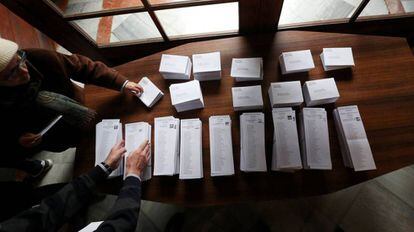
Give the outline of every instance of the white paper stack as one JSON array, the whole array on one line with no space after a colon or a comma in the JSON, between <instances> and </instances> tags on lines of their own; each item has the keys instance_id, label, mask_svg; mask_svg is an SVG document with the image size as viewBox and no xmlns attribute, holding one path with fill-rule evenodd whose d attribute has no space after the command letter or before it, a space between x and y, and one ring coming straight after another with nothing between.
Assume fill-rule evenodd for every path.
<instances>
[{"instance_id":1,"label":"white paper stack","mask_svg":"<svg viewBox=\"0 0 414 232\"><path fill-rule=\"evenodd\" d=\"M273 142L272 159L272 165L271 169L274 171L289 171L303 168L302 165L300 151L295 112L295 111L290 108L274 108L272 111L274 130Z\"/></svg>"},{"instance_id":2,"label":"white paper stack","mask_svg":"<svg viewBox=\"0 0 414 232\"><path fill-rule=\"evenodd\" d=\"M143 77L138 84L142 87L144 91L139 95L136 96L146 105L146 106L150 108L161 99L164 95L162 91L150 81L147 77Z\"/></svg>"},{"instance_id":3,"label":"white paper stack","mask_svg":"<svg viewBox=\"0 0 414 232\"><path fill-rule=\"evenodd\" d=\"M340 107L334 110L334 118L337 131L342 154L345 166L350 168L354 168L355 171L359 171L372 170L376 169L375 161L374 161L372 152L369 144L361 117L357 105Z\"/></svg>"},{"instance_id":4,"label":"white paper stack","mask_svg":"<svg viewBox=\"0 0 414 232\"><path fill-rule=\"evenodd\" d=\"M232 87L232 91L233 107L235 111L253 110L258 109L262 109L263 107L263 101L262 94L261 85L255 85L257 86L236 87Z\"/></svg>"},{"instance_id":5,"label":"white paper stack","mask_svg":"<svg viewBox=\"0 0 414 232\"><path fill-rule=\"evenodd\" d=\"M106 160L106 159L110 152L112 148L117 142L121 141L123 136L122 133L122 124L119 119L107 119L102 121L96 125L96 130L95 153L95 165L97 165ZM110 175L110 177L120 176L123 175L123 161L121 160L119 167L113 171Z\"/></svg>"},{"instance_id":6,"label":"white paper stack","mask_svg":"<svg viewBox=\"0 0 414 232\"><path fill-rule=\"evenodd\" d=\"M154 146L154 176L160 176L162 175L171 176L179 173L179 155L180 147L179 149L180 135L179 133L180 129L180 120L171 116L166 117L160 117L154 119L154 138L155 142Z\"/></svg>"},{"instance_id":7,"label":"white paper stack","mask_svg":"<svg viewBox=\"0 0 414 232\"><path fill-rule=\"evenodd\" d=\"M252 81L263 80L263 59L261 58L233 58L232 60L231 73L230 75L238 82L247 81Z\"/></svg>"},{"instance_id":8,"label":"white paper stack","mask_svg":"<svg viewBox=\"0 0 414 232\"><path fill-rule=\"evenodd\" d=\"M313 106L332 103L337 101L336 100L340 97L334 78L326 78L328 79L323 79L308 81L303 85L303 93L306 103L307 106Z\"/></svg>"},{"instance_id":9,"label":"white paper stack","mask_svg":"<svg viewBox=\"0 0 414 232\"><path fill-rule=\"evenodd\" d=\"M125 147L127 151L125 154L124 169L124 179L126 176L126 165L127 157L139 147L143 142L147 140L151 143L151 128L152 128L150 124L145 122L138 122L134 123L125 124ZM149 162L144 170L141 175L141 181L145 181L151 179L152 175L152 162L150 157ZM150 156L152 156L151 149L150 150Z\"/></svg>"},{"instance_id":10,"label":"white paper stack","mask_svg":"<svg viewBox=\"0 0 414 232\"><path fill-rule=\"evenodd\" d=\"M279 57L279 61L281 69L282 74L287 74L303 72L307 72L315 67L311 52L310 50L299 50L301 51L283 52Z\"/></svg>"},{"instance_id":11,"label":"white paper stack","mask_svg":"<svg viewBox=\"0 0 414 232\"><path fill-rule=\"evenodd\" d=\"M320 55L321 60L325 71L329 71L334 70L348 68L355 66L353 55L351 47L345 47L341 48L323 48L323 52Z\"/></svg>"},{"instance_id":12,"label":"white paper stack","mask_svg":"<svg viewBox=\"0 0 414 232\"><path fill-rule=\"evenodd\" d=\"M203 169L202 146L202 124L201 120L197 118L198 119L189 119L181 120L181 127L180 158L180 166L179 179L196 179L203 178Z\"/></svg>"},{"instance_id":13,"label":"white paper stack","mask_svg":"<svg viewBox=\"0 0 414 232\"><path fill-rule=\"evenodd\" d=\"M211 172L211 176L223 176L234 175L235 171L234 170L233 150L232 146L231 119L229 115L225 115L221 116L211 116L209 119L209 128L210 150L210 158Z\"/></svg>"},{"instance_id":14,"label":"white paper stack","mask_svg":"<svg viewBox=\"0 0 414 232\"><path fill-rule=\"evenodd\" d=\"M330 154L329 137L328 131L327 116L326 110L323 108L303 108L300 117L301 144L303 165L305 169L312 169L331 170L332 166Z\"/></svg>"},{"instance_id":15,"label":"white paper stack","mask_svg":"<svg viewBox=\"0 0 414 232\"><path fill-rule=\"evenodd\" d=\"M195 80L187 82L178 84L173 84L169 86L172 104L176 108L177 112L189 111L195 109L204 108L204 102L202 93L199 81Z\"/></svg>"},{"instance_id":16,"label":"white paper stack","mask_svg":"<svg viewBox=\"0 0 414 232\"><path fill-rule=\"evenodd\" d=\"M241 171L248 172L266 172L267 170L265 148L265 125L264 114L260 112L255 113L243 113L240 117L240 147L240 167Z\"/></svg>"},{"instance_id":17,"label":"white paper stack","mask_svg":"<svg viewBox=\"0 0 414 232\"><path fill-rule=\"evenodd\" d=\"M302 89L300 81L291 81L287 82L279 82L271 83L271 84L268 91L269 96L271 105L272 108L292 106L297 106L302 104L303 100Z\"/></svg>"},{"instance_id":18,"label":"white paper stack","mask_svg":"<svg viewBox=\"0 0 414 232\"><path fill-rule=\"evenodd\" d=\"M186 56L172 55L163 54L161 58L161 62L160 64L159 71L164 78L165 79L171 79L188 80L190 79L192 64L190 58Z\"/></svg>"},{"instance_id":19,"label":"white paper stack","mask_svg":"<svg viewBox=\"0 0 414 232\"><path fill-rule=\"evenodd\" d=\"M198 54L194 54L192 58L193 58L194 68L193 66L193 71L194 79L197 80L201 81L220 80L221 78L221 63L220 52L211 52L213 53Z\"/></svg>"}]
</instances>

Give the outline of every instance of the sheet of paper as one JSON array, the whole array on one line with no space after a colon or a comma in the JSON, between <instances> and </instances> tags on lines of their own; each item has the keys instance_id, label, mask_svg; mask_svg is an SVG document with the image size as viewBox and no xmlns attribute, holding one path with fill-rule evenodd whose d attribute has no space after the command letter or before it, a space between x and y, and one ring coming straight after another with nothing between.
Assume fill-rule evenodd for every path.
<instances>
[{"instance_id":1,"label":"sheet of paper","mask_svg":"<svg viewBox=\"0 0 414 232\"><path fill-rule=\"evenodd\" d=\"M143 87L144 91L137 97L148 107L150 107L164 95L161 90L150 81L147 77L143 77L138 84Z\"/></svg>"},{"instance_id":2,"label":"sheet of paper","mask_svg":"<svg viewBox=\"0 0 414 232\"><path fill-rule=\"evenodd\" d=\"M235 110L239 110L238 108L259 109L263 107L263 101L262 94L261 85L255 85L257 86L237 87L232 87L233 106Z\"/></svg>"},{"instance_id":3,"label":"sheet of paper","mask_svg":"<svg viewBox=\"0 0 414 232\"><path fill-rule=\"evenodd\" d=\"M224 115L222 116L211 116L209 119L209 127L210 149L210 158L211 172L211 176L217 176L232 175L235 173L234 168L233 151L232 142L231 125L231 120L229 115Z\"/></svg>"},{"instance_id":4,"label":"sheet of paper","mask_svg":"<svg viewBox=\"0 0 414 232\"><path fill-rule=\"evenodd\" d=\"M301 71L309 70L315 67L313 60L312 55L310 50L300 50L302 51L283 52L281 56L281 65L283 65L283 69L288 73L290 72Z\"/></svg>"},{"instance_id":5,"label":"sheet of paper","mask_svg":"<svg viewBox=\"0 0 414 232\"><path fill-rule=\"evenodd\" d=\"M48 132L48 131L64 116L60 115L58 116L49 123L39 134L42 136Z\"/></svg>"},{"instance_id":6,"label":"sheet of paper","mask_svg":"<svg viewBox=\"0 0 414 232\"><path fill-rule=\"evenodd\" d=\"M287 82L277 82L271 83L270 87L269 88L269 95L272 106L272 107L293 106L300 105L303 101L302 89L300 81L289 81Z\"/></svg>"},{"instance_id":7,"label":"sheet of paper","mask_svg":"<svg viewBox=\"0 0 414 232\"><path fill-rule=\"evenodd\" d=\"M231 74L229 74L233 77L248 78L261 78L263 75L263 59L261 58L232 58Z\"/></svg>"},{"instance_id":8,"label":"sheet of paper","mask_svg":"<svg viewBox=\"0 0 414 232\"><path fill-rule=\"evenodd\" d=\"M179 120L172 117L164 117L160 118L155 118L154 121L155 132L154 133L154 176L165 175L173 175L177 173L177 169L179 166L178 154L179 152Z\"/></svg>"},{"instance_id":9,"label":"sheet of paper","mask_svg":"<svg viewBox=\"0 0 414 232\"><path fill-rule=\"evenodd\" d=\"M200 99L201 100L202 99L202 95L200 87L199 81L195 80L191 81L190 81L183 83L177 84L173 84L169 86L170 91L172 104L175 105Z\"/></svg>"},{"instance_id":10,"label":"sheet of paper","mask_svg":"<svg viewBox=\"0 0 414 232\"><path fill-rule=\"evenodd\" d=\"M189 59L187 56L172 55L162 54L160 66L159 71L161 72L176 73L185 74L187 71Z\"/></svg>"},{"instance_id":11,"label":"sheet of paper","mask_svg":"<svg viewBox=\"0 0 414 232\"><path fill-rule=\"evenodd\" d=\"M97 222L93 222L89 224L85 227L78 232L92 232L96 230L103 222L104 221L99 221Z\"/></svg>"},{"instance_id":12,"label":"sheet of paper","mask_svg":"<svg viewBox=\"0 0 414 232\"><path fill-rule=\"evenodd\" d=\"M305 82L303 89L304 95L306 102L307 106L313 106L319 104L325 104L335 102L339 97L340 96L334 78L327 78L325 79L321 79L309 81Z\"/></svg>"},{"instance_id":13,"label":"sheet of paper","mask_svg":"<svg viewBox=\"0 0 414 232\"><path fill-rule=\"evenodd\" d=\"M181 127L180 134L181 132L180 140L181 138L180 148L180 168L179 179L197 179L203 177L203 170L202 147L202 122L198 119L185 119L180 122Z\"/></svg>"},{"instance_id":14,"label":"sheet of paper","mask_svg":"<svg viewBox=\"0 0 414 232\"><path fill-rule=\"evenodd\" d=\"M353 56L352 49L351 47L345 47L339 48L323 48L323 52L321 57L325 66L353 66L355 65Z\"/></svg>"},{"instance_id":15,"label":"sheet of paper","mask_svg":"<svg viewBox=\"0 0 414 232\"><path fill-rule=\"evenodd\" d=\"M193 72L195 73L212 72L217 71L221 71L221 67L220 52L211 52L213 53L195 54L193 56Z\"/></svg>"}]
</instances>

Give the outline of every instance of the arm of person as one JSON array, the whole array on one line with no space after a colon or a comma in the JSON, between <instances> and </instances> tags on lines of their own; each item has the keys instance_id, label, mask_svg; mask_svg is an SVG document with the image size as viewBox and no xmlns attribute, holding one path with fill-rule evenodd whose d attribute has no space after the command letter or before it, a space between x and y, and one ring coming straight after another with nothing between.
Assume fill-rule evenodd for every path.
<instances>
[{"instance_id":1,"label":"arm of person","mask_svg":"<svg viewBox=\"0 0 414 232\"><path fill-rule=\"evenodd\" d=\"M114 146L104 163L105 165L98 165L89 172L89 173L76 178L53 195L42 200L40 204L0 224L0 231L56 231L66 222L71 218L83 207L90 201L97 184L105 180L111 172L105 167L106 165L113 169L117 168L122 157L125 152L124 144L121 142Z\"/></svg>"},{"instance_id":2,"label":"arm of person","mask_svg":"<svg viewBox=\"0 0 414 232\"><path fill-rule=\"evenodd\" d=\"M107 232L112 231L135 231L137 224L140 209L141 197L141 182L140 177L150 158L150 144L146 141L140 145L138 149L128 156L126 166L127 177L121 190L116 202L109 213L109 215L96 231L103 231Z\"/></svg>"}]
</instances>

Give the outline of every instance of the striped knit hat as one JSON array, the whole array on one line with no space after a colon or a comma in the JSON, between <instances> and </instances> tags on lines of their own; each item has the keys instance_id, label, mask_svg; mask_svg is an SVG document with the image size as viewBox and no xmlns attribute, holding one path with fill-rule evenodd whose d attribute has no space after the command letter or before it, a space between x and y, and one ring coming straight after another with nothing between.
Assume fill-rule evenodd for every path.
<instances>
[{"instance_id":1,"label":"striped knit hat","mask_svg":"<svg viewBox=\"0 0 414 232\"><path fill-rule=\"evenodd\" d=\"M11 61L16 53L18 49L18 45L15 43L11 41L0 38L0 72L4 70L8 65Z\"/></svg>"}]
</instances>

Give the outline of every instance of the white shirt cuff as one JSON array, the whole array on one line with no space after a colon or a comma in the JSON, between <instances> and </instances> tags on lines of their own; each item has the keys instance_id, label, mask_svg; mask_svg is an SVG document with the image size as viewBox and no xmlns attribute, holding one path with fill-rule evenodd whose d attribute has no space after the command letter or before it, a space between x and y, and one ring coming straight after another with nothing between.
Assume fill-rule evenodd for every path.
<instances>
[{"instance_id":1,"label":"white shirt cuff","mask_svg":"<svg viewBox=\"0 0 414 232\"><path fill-rule=\"evenodd\" d=\"M120 91L123 92L123 91L125 87L129 81L130 80L126 80L123 84Z\"/></svg>"},{"instance_id":2,"label":"white shirt cuff","mask_svg":"<svg viewBox=\"0 0 414 232\"><path fill-rule=\"evenodd\" d=\"M108 175L112 174L111 173L105 166L100 163L97 165Z\"/></svg>"},{"instance_id":3,"label":"white shirt cuff","mask_svg":"<svg viewBox=\"0 0 414 232\"><path fill-rule=\"evenodd\" d=\"M135 174L131 173L127 175L126 178L131 176L137 178L141 181L141 177Z\"/></svg>"}]
</instances>

